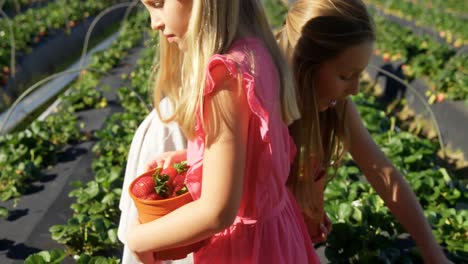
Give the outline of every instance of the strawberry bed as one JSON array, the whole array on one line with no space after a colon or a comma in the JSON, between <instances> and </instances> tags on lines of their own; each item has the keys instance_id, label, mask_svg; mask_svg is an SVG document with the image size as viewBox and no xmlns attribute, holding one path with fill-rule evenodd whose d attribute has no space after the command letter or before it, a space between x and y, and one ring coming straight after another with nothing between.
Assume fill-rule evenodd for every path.
<instances>
[{"instance_id":1,"label":"strawberry bed","mask_svg":"<svg viewBox=\"0 0 468 264\"><path fill-rule=\"evenodd\" d=\"M429 102L433 104L438 94L444 94L445 97L452 100L468 100L468 53L459 53L447 44L442 44L437 42L430 37L425 35L421 36L414 34L411 30L393 22L390 22L381 16L375 15L374 19L376 23L377 31L377 37L376 48L374 54L383 58L384 62L394 61L402 64L404 76L410 81L416 79L424 79L429 85L428 95L433 97Z\"/></svg>"},{"instance_id":2,"label":"strawberry bed","mask_svg":"<svg viewBox=\"0 0 468 264\"><path fill-rule=\"evenodd\" d=\"M87 21L101 11L114 4L123 1L119 0L93 1L80 1L68 2L61 0L49 4L41 8L27 10L11 19L0 19L0 87L5 87L12 81L22 76L16 76L17 71L21 71L22 66L21 63L22 58L28 55L37 47L46 40L54 39L54 37L63 33L70 34L73 28L85 21ZM9 87L10 92L10 96L20 91L11 90L16 88ZM13 58L12 56L12 45L15 51ZM16 60L12 65L12 59Z\"/></svg>"},{"instance_id":3,"label":"strawberry bed","mask_svg":"<svg viewBox=\"0 0 468 264\"><path fill-rule=\"evenodd\" d=\"M128 27L112 46L106 51L94 54L88 71L83 71L78 80L69 87L71 93L66 96L62 96L63 103L58 110L63 113L59 115L52 115L43 121L35 121L24 130L8 134L0 137L0 202L19 197L29 188L30 184L40 178L40 170L52 165L56 162L56 153L66 144L86 139L87 135L80 134L78 124L74 112L91 108L100 108L105 107L107 103L101 91L97 90L96 86L105 73L111 70L126 55L126 51L136 45L141 39L141 32L137 30L128 31ZM137 23L141 23L146 20L146 16L140 16ZM93 69L99 69L98 73Z\"/></svg>"},{"instance_id":4,"label":"strawberry bed","mask_svg":"<svg viewBox=\"0 0 468 264\"><path fill-rule=\"evenodd\" d=\"M371 3L377 6L385 12L392 14L410 21L414 21L419 25L427 27L433 27L439 32L440 36L447 40L447 42L452 43L457 48L468 44L468 29L466 26L466 18L459 17L445 11L445 6L439 1L439 8L430 7L418 4L412 1L404 0L366 0L367 3ZM457 10L466 10L468 6L465 1L457 1Z\"/></svg>"}]
</instances>

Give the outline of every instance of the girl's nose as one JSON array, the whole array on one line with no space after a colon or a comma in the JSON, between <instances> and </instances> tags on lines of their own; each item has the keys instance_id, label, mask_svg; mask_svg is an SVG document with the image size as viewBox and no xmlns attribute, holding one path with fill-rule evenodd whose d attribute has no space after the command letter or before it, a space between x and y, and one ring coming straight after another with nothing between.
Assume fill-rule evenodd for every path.
<instances>
[{"instance_id":1,"label":"girl's nose","mask_svg":"<svg viewBox=\"0 0 468 264\"><path fill-rule=\"evenodd\" d=\"M348 91L349 95L357 95L357 94L359 91L359 80L356 80L356 82L353 82L351 86L349 87Z\"/></svg>"},{"instance_id":2,"label":"girl's nose","mask_svg":"<svg viewBox=\"0 0 468 264\"><path fill-rule=\"evenodd\" d=\"M161 31L164 30L164 24L162 20L158 17L156 16L158 15L155 15L151 16L151 28L156 31L161 30Z\"/></svg>"}]
</instances>

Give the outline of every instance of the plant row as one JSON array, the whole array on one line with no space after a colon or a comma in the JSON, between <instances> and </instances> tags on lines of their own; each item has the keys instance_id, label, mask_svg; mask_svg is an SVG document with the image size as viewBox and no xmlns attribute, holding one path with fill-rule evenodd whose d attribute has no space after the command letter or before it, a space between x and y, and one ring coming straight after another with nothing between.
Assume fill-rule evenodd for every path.
<instances>
[{"instance_id":1,"label":"plant row","mask_svg":"<svg viewBox=\"0 0 468 264\"><path fill-rule=\"evenodd\" d=\"M454 100L468 100L468 54L457 54L455 49L448 45L439 43L429 36L415 34L408 28L402 26L397 23L388 21L383 17L378 15L374 15L374 20L376 24L377 34L377 38L375 54L382 56L385 62L400 62L403 73L408 80L419 79L424 79L429 86L429 95L434 95L442 94L447 98Z\"/></svg>"},{"instance_id":2,"label":"plant row","mask_svg":"<svg viewBox=\"0 0 468 264\"><path fill-rule=\"evenodd\" d=\"M24 10L32 7L36 7L45 5L52 0L3 0L1 1L0 2L0 8L5 11L9 12L11 14L18 14L22 12Z\"/></svg>"},{"instance_id":3,"label":"plant row","mask_svg":"<svg viewBox=\"0 0 468 264\"><path fill-rule=\"evenodd\" d=\"M37 45L44 38L59 31L67 30L74 27L83 20L89 17L97 14L108 7L122 1L120 0L84 1L75 1L59 0L40 8L34 9L30 9L23 13L16 16L12 20L0 19L0 86L5 85L10 77L12 69L10 69L12 46L13 44L16 53L21 54L30 53L35 45ZM10 29L11 25L12 31Z\"/></svg>"},{"instance_id":4,"label":"plant row","mask_svg":"<svg viewBox=\"0 0 468 264\"><path fill-rule=\"evenodd\" d=\"M449 13L445 12L443 7L437 8L431 8L405 0L367 0L366 2L371 3L386 13L391 14L409 21L414 21L416 25L434 29L438 32L440 37L444 38L448 43L452 43L457 48L468 44L468 29L466 26L466 18L462 18ZM458 5L466 8L466 3L462 3L465 1L458 1Z\"/></svg>"},{"instance_id":5,"label":"plant row","mask_svg":"<svg viewBox=\"0 0 468 264\"><path fill-rule=\"evenodd\" d=\"M411 2L412 2L416 4L421 5L427 8L438 8L444 11L453 13L458 14L465 14L465 16L468 12L468 3L464 2L465 1L451 0L405 0Z\"/></svg>"},{"instance_id":6,"label":"plant row","mask_svg":"<svg viewBox=\"0 0 468 264\"><path fill-rule=\"evenodd\" d=\"M59 150L67 144L74 143L87 138L85 134L80 134L80 126L74 113L81 110L92 108L101 108L106 107L108 101L103 97L102 90L95 89L103 75L117 65L122 58L126 56L128 50L136 45L141 37L141 32L137 30L130 33L127 29L108 50L93 54L90 65L88 70L83 70L78 79L69 87L70 93L61 97L62 102L58 109L59 115L54 114L42 121L36 120L24 130L0 136L0 201L6 201L13 198L18 198L29 188L32 183L41 177L40 171L56 163ZM140 17L138 21L144 21L145 17Z\"/></svg>"},{"instance_id":7,"label":"plant row","mask_svg":"<svg viewBox=\"0 0 468 264\"><path fill-rule=\"evenodd\" d=\"M442 11L448 12L461 15L466 14L464 15L468 14L468 5L465 1L451 0L406 0L421 5L423 5L428 8L438 8Z\"/></svg>"}]
</instances>

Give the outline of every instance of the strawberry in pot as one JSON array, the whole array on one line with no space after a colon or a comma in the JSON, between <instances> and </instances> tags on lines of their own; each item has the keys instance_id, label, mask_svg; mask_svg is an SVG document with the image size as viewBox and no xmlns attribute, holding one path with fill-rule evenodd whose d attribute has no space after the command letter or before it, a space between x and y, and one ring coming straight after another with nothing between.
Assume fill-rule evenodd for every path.
<instances>
[{"instance_id":1,"label":"strawberry in pot","mask_svg":"<svg viewBox=\"0 0 468 264\"><path fill-rule=\"evenodd\" d=\"M145 223L155 220L171 212L184 205L193 201L192 197L188 191L185 181L186 175L188 168L186 162L183 162L174 164L166 169L158 168L148 171L137 177L130 185L128 190L137 210L139 221ZM156 260L168 260L181 259L191 252L198 250L201 246L203 241L177 248L169 249L157 252L154 256Z\"/></svg>"},{"instance_id":2,"label":"strawberry in pot","mask_svg":"<svg viewBox=\"0 0 468 264\"><path fill-rule=\"evenodd\" d=\"M131 191L134 196L140 199L147 200L161 200L181 195L189 191L185 185L185 178L188 167L185 162L175 164L171 167L164 169L159 168L155 169L154 173L150 175L146 174L137 178L131 186Z\"/></svg>"}]
</instances>

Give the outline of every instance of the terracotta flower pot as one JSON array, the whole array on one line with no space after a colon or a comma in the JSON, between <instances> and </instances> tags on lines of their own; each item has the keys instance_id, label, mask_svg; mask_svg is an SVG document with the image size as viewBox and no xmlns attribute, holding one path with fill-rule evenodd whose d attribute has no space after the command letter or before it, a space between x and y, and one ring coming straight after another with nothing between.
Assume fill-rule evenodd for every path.
<instances>
[{"instance_id":1,"label":"terracotta flower pot","mask_svg":"<svg viewBox=\"0 0 468 264\"><path fill-rule=\"evenodd\" d=\"M192 197L188 192L179 196L161 200L146 200L136 197L131 191L133 186L139 177L154 175L155 170L151 170L139 176L133 180L129 187L129 192L131 197L134 202L138 212L139 220L142 223L146 223L159 218L167 214L184 205L193 201ZM154 253L155 259L160 260L173 260L185 258L188 254L197 250L202 246L202 241L197 243L182 247L160 251Z\"/></svg>"}]
</instances>

